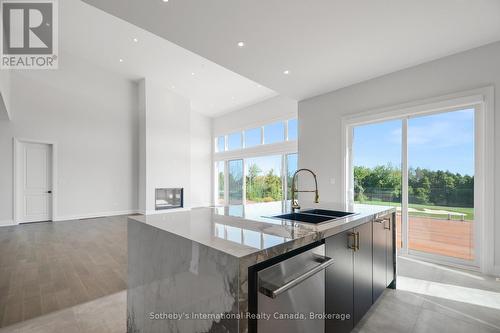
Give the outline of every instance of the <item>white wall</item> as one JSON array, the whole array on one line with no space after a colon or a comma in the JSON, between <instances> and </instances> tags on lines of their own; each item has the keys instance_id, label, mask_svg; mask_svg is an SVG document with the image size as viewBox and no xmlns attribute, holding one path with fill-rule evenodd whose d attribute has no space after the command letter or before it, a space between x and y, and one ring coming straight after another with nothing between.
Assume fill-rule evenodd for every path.
<instances>
[{"instance_id":1,"label":"white wall","mask_svg":"<svg viewBox=\"0 0 500 333\"><path fill-rule=\"evenodd\" d=\"M193 111L191 115L190 123L191 141L191 207L196 207L207 206L211 204L212 162L212 137L211 118L202 115Z\"/></svg>"},{"instance_id":2,"label":"white wall","mask_svg":"<svg viewBox=\"0 0 500 333\"><path fill-rule=\"evenodd\" d=\"M11 221L13 217L12 179L13 137L57 142L57 167L58 171L57 188L58 208L55 214L56 218L63 219L84 216L94 216L137 210L137 157L138 153L137 116L137 85L112 73L106 72L70 55L62 54L59 70L12 71L10 85L12 121L0 121L0 221Z\"/></svg>"},{"instance_id":3,"label":"white wall","mask_svg":"<svg viewBox=\"0 0 500 333\"><path fill-rule=\"evenodd\" d=\"M211 124L210 119L193 111L189 100L166 89L162 83L147 78L139 83L139 101L144 104L139 106L140 118L139 126L140 140L140 160L145 162L139 166L140 199L144 200L139 205L145 214L155 213L155 189L176 187L184 188L184 207L206 206L210 203L211 137Z\"/></svg>"},{"instance_id":4,"label":"white wall","mask_svg":"<svg viewBox=\"0 0 500 333\"><path fill-rule=\"evenodd\" d=\"M292 118L297 116L298 105L296 101L283 96L277 96L259 103L255 104L233 112L217 117L213 119L213 129L214 135L225 134L236 131L258 126L269 123L275 120L283 119L284 117L288 117Z\"/></svg>"},{"instance_id":5,"label":"white wall","mask_svg":"<svg viewBox=\"0 0 500 333\"><path fill-rule=\"evenodd\" d=\"M499 42L394 73L300 102L299 107L299 166L317 170L320 194L323 201L339 201L341 197L341 120L342 116L379 108L386 107L480 87L491 85L495 86L496 107L495 112L495 132L500 133L500 42ZM495 213L495 262L498 268L500 264L500 213L498 209ZM490 139L495 141L495 175L500 174L500 134ZM495 180L495 207L500 207L500 175Z\"/></svg>"}]
</instances>

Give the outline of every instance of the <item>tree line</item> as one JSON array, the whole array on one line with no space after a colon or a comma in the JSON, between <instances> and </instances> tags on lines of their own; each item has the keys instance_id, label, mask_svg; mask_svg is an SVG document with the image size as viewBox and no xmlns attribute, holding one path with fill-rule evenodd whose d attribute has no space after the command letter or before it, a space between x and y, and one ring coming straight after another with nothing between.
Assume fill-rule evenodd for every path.
<instances>
[{"instance_id":1,"label":"tree line","mask_svg":"<svg viewBox=\"0 0 500 333\"><path fill-rule=\"evenodd\" d=\"M273 169L269 170L266 174L261 174L262 172L261 168L256 164L251 164L248 169L248 173L246 177L246 196L247 200L255 202L266 202L282 200L283 195L282 184L282 178L278 175L275 174Z\"/></svg>"},{"instance_id":2,"label":"tree line","mask_svg":"<svg viewBox=\"0 0 500 333\"><path fill-rule=\"evenodd\" d=\"M440 206L459 207L473 207L474 201L474 177L448 171L436 170L431 170L423 168L410 168L408 185L409 199L410 203ZM390 165L371 167L354 166L354 180L355 201L371 201L401 202L402 188L402 176L401 169Z\"/></svg>"}]
</instances>

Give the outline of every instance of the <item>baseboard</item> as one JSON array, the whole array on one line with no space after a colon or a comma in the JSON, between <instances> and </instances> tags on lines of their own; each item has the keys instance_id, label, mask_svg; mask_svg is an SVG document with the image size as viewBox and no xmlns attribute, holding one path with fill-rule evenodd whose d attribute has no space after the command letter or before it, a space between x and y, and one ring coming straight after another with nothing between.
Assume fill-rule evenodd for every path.
<instances>
[{"instance_id":1,"label":"baseboard","mask_svg":"<svg viewBox=\"0 0 500 333\"><path fill-rule=\"evenodd\" d=\"M17 225L13 220L3 220L1 221L0 222L0 227L8 226L12 226Z\"/></svg>"},{"instance_id":2,"label":"baseboard","mask_svg":"<svg viewBox=\"0 0 500 333\"><path fill-rule=\"evenodd\" d=\"M55 221L61 221L74 220L85 219L94 218L105 217L114 216L125 215L136 214L140 212L137 210L125 210L123 211L112 211L96 213L84 214L78 215L74 215L58 216L52 220Z\"/></svg>"}]
</instances>

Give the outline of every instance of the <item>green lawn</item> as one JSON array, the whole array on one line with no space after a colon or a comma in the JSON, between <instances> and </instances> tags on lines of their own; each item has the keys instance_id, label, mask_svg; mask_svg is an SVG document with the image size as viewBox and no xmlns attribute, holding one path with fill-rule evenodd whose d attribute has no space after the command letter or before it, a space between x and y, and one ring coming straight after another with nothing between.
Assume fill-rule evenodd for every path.
<instances>
[{"instance_id":1,"label":"green lawn","mask_svg":"<svg viewBox=\"0 0 500 333\"><path fill-rule=\"evenodd\" d=\"M472 208L455 207L437 206L429 205L413 204L409 204L409 207L414 209L421 210L421 212L410 212L409 216L420 216L438 218L442 219L446 219L449 217L446 215L428 214L423 211L423 209L438 210L442 210L466 214L465 219L471 221L474 219L474 209ZM379 201L367 201L359 202L355 202L364 204L375 205L391 206L396 207L402 205L399 203ZM461 219L457 216L452 216L452 219Z\"/></svg>"}]
</instances>

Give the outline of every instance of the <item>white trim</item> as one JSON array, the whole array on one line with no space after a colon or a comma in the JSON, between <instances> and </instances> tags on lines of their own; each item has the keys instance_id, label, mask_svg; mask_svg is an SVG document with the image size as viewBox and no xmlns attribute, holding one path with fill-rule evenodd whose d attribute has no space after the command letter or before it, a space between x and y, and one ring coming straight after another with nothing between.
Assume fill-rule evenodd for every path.
<instances>
[{"instance_id":1,"label":"white trim","mask_svg":"<svg viewBox=\"0 0 500 333\"><path fill-rule=\"evenodd\" d=\"M426 99L411 102L388 107L381 108L365 111L351 115L344 116L342 119L345 124L350 125L360 125L396 119L400 119L407 116L423 115L437 113L444 111L448 111L452 108L461 109L465 107L485 102L490 91L493 87L490 86L442 96Z\"/></svg>"},{"instance_id":2,"label":"white trim","mask_svg":"<svg viewBox=\"0 0 500 333\"><path fill-rule=\"evenodd\" d=\"M401 164L402 177L401 200L402 198L401 207L401 240L402 244L401 253L406 255L409 251L409 239L408 235L409 227L409 214L408 216L409 208L409 183L409 176L408 153L408 118L403 118L401 124L402 128L401 149L401 154L402 166Z\"/></svg>"},{"instance_id":3,"label":"white trim","mask_svg":"<svg viewBox=\"0 0 500 333\"><path fill-rule=\"evenodd\" d=\"M297 141L290 141L286 142L283 142L271 144L267 144L244 149L223 152L213 153L213 162L224 160L228 160L270 155L281 154L294 153L298 151L298 145Z\"/></svg>"},{"instance_id":4,"label":"white trim","mask_svg":"<svg viewBox=\"0 0 500 333\"><path fill-rule=\"evenodd\" d=\"M136 214L140 213L139 210L125 210L121 211L111 211L95 213L84 214L74 215L59 216L59 218L52 220L56 222L73 220L86 219L95 218L106 217L123 215L127 215Z\"/></svg>"},{"instance_id":5,"label":"white trim","mask_svg":"<svg viewBox=\"0 0 500 333\"><path fill-rule=\"evenodd\" d=\"M57 155L57 142L48 140L29 139L17 137L13 137L13 207L13 220L16 225L24 221L19 221L18 212L18 208L17 187L19 179L17 162L19 150L21 143L26 143L45 144L51 146L52 164L52 197L51 220L54 221L58 219L57 212L57 202L58 190L57 186L58 180Z\"/></svg>"},{"instance_id":6,"label":"white trim","mask_svg":"<svg viewBox=\"0 0 500 333\"><path fill-rule=\"evenodd\" d=\"M0 221L0 227L13 226L18 225L12 220L2 220L4 221Z\"/></svg>"},{"instance_id":7,"label":"white trim","mask_svg":"<svg viewBox=\"0 0 500 333\"><path fill-rule=\"evenodd\" d=\"M420 116L461 109L468 107L480 105L479 111L476 109L477 122L475 139L480 148L475 151L476 164L475 177L475 182L479 185L475 191L475 200L476 220L481 229L477 233L481 235L479 243L476 238L477 250L476 257L479 261L474 262L483 273L493 273L496 269L494 262L494 233L495 227L494 202L494 159L495 155L494 136L494 86L488 86L479 88L392 106L362 112L357 114L342 117L342 144L343 158L346 163L342 169L343 184L342 192L346 194L349 189L350 178L348 172L351 168L348 143L350 142L348 136L354 126L396 119L403 119L407 117Z\"/></svg>"},{"instance_id":8,"label":"white trim","mask_svg":"<svg viewBox=\"0 0 500 333\"><path fill-rule=\"evenodd\" d=\"M481 211L483 216L481 216L482 220L481 226L482 230L481 236L482 242L482 247L481 252L482 256L480 264L481 270L486 273L491 273L494 269L494 254L495 240L494 236L495 228L495 172L494 174L495 145L494 141L495 135L495 131L494 126L495 122L494 95L495 93L493 85L484 89L484 101L481 112L483 118L480 130L484 132L482 136L483 143L481 152L478 152L481 161L483 162L478 171L482 172L482 190L476 200L482 207Z\"/></svg>"}]
</instances>

